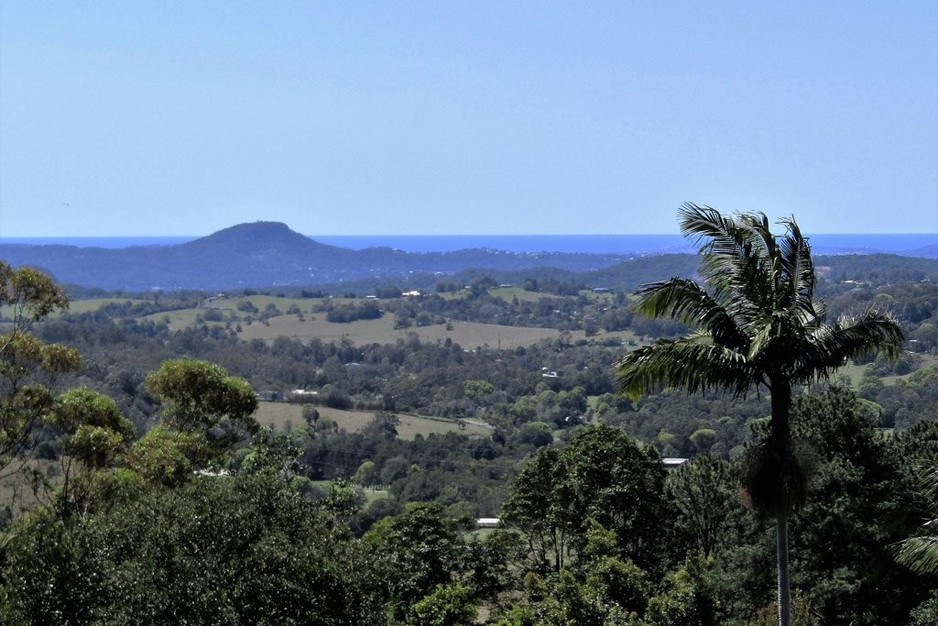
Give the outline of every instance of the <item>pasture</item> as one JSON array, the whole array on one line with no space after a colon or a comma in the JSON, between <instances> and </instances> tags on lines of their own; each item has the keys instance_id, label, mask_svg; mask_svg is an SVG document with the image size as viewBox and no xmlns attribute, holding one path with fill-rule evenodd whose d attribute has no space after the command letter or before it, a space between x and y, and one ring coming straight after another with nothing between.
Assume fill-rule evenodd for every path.
<instances>
[{"instance_id":1,"label":"pasture","mask_svg":"<svg viewBox=\"0 0 938 626\"><path fill-rule=\"evenodd\" d=\"M11 511L14 515L33 509L39 504L48 504L49 495L63 483L64 477L62 466L58 460L29 459L25 463L22 471L13 472L5 475L0 481L0 502L9 504ZM33 481L30 476L34 472L37 478L41 477L40 482L45 482L51 491L39 487L38 492L33 487ZM18 466L20 461L13 461L12 466ZM8 466L5 470L12 469Z\"/></svg>"},{"instance_id":2,"label":"pasture","mask_svg":"<svg viewBox=\"0 0 938 626\"><path fill-rule=\"evenodd\" d=\"M81 314L96 311L109 304L139 304L148 302L149 300L138 298L112 298L98 298L75 300L70 300L68 309L64 313L60 312L55 315L67 313ZM11 317L13 313L13 307L9 305L5 305L0 308L0 319L7 319Z\"/></svg>"},{"instance_id":3,"label":"pasture","mask_svg":"<svg viewBox=\"0 0 938 626\"><path fill-rule=\"evenodd\" d=\"M549 297L549 294L544 294L537 292L528 291L520 287L510 286L512 287L497 287L488 290L489 295L509 302L516 298L520 301L536 302L542 298Z\"/></svg>"},{"instance_id":4,"label":"pasture","mask_svg":"<svg viewBox=\"0 0 938 626\"><path fill-rule=\"evenodd\" d=\"M535 344L545 339L554 339L560 336L560 331L553 329L506 326L458 321L421 327L395 329L393 316L387 315L375 320L360 320L348 323L334 323L326 321L324 314L300 321L297 315L283 315L269 319L266 324L255 321L249 325L242 321L239 337L245 340L259 339L270 340L283 336L304 341L317 338L325 342L337 342L348 339L356 344L394 343L399 339L407 339L413 332L424 342L444 342L448 339L466 349L476 349L485 346L497 349L511 349ZM586 336L581 330L570 333L573 340Z\"/></svg>"},{"instance_id":5,"label":"pasture","mask_svg":"<svg viewBox=\"0 0 938 626\"><path fill-rule=\"evenodd\" d=\"M238 338L247 341L259 339L269 342L281 336L305 342L315 338L327 343L347 340L360 345L376 343L385 344L408 339L413 333L423 342L444 342L448 339L466 349L490 348L511 350L560 337L562 331L546 328L511 326L451 320L444 324L394 329L394 316L388 314L373 320L359 320L348 323L329 322L323 312L312 313L312 308L322 304L322 299L257 295L232 297L219 297L203 300L199 307L158 312L144 317L154 321L166 321L171 331L179 331L197 324L206 324L210 326L227 325L238 330ZM518 287L504 287L491 290L496 297L535 300L545 295L526 291ZM72 310L79 312L93 311L110 302L136 302L140 300L93 299L74 302ZM624 344L637 341L637 337L628 331L597 334L589 340L596 341L618 340ZM584 331L573 331L566 334L571 343L586 339ZM271 304L279 313L263 321L257 319ZM334 298L329 302L340 305L364 301L362 299ZM239 305L248 301L258 312L254 313L239 310ZM590 294L591 298L607 298L608 294ZM292 308L302 314L285 313Z\"/></svg>"},{"instance_id":6,"label":"pasture","mask_svg":"<svg viewBox=\"0 0 938 626\"><path fill-rule=\"evenodd\" d=\"M869 366L868 364L858 365L852 363L848 363L837 370L837 375L846 377L854 387L858 386L865 372ZM895 385L898 381L907 379L915 372L911 372L907 374L884 376L879 379L886 385ZM938 357L926 353L922 353L918 355L921 360L921 365L918 369L927 367L938 361Z\"/></svg>"},{"instance_id":7,"label":"pasture","mask_svg":"<svg viewBox=\"0 0 938 626\"><path fill-rule=\"evenodd\" d=\"M381 489L374 487L363 487L355 486L354 489L360 489L361 493L364 498L364 506L366 507L376 500L386 499L391 496L386 489ZM333 480L311 480L310 484L323 492L328 493L331 488Z\"/></svg>"},{"instance_id":8,"label":"pasture","mask_svg":"<svg viewBox=\"0 0 938 626\"><path fill-rule=\"evenodd\" d=\"M101 308L109 304L142 304L150 301L138 298L95 298L97 299L77 300L70 301L68 312L77 314L97 311Z\"/></svg>"},{"instance_id":9,"label":"pasture","mask_svg":"<svg viewBox=\"0 0 938 626\"><path fill-rule=\"evenodd\" d=\"M465 423L462 429L455 420L441 418L397 413L399 420L397 428L399 439L414 440L418 433L425 437L433 433L442 434L453 432L485 437L491 436L491 429L471 423ZM255 417L262 426L269 426L281 432L301 427L305 424L302 415L302 405L282 402L261 402ZM317 406L321 418L327 418L336 424L339 429L349 432L359 432L373 420L375 413L368 411L349 411Z\"/></svg>"},{"instance_id":10,"label":"pasture","mask_svg":"<svg viewBox=\"0 0 938 626\"><path fill-rule=\"evenodd\" d=\"M182 309L166 311L145 316L144 319L149 319L155 321L165 321L169 324L169 329L174 332L183 330L188 327L196 324L198 319L204 312L202 309Z\"/></svg>"}]
</instances>

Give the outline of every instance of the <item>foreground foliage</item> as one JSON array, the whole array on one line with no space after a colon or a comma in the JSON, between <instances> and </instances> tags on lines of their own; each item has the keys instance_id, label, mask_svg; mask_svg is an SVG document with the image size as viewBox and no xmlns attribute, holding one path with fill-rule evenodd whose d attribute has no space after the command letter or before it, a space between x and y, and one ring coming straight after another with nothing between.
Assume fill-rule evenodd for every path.
<instances>
[{"instance_id":1,"label":"foreground foliage","mask_svg":"<svg viewBox=\"0 0 938 626\"><path fill-rule=\"evenodd\" d=\"M56 624L106 623L111 624L310 624L376 623L381 604L368 585L369 567L356 544L350 541L346 527L267 473L221 479L201 478L180 489L130 487L107 509L68 524L49 515L39 515L18 531L8 547L6 591L20 618L29 623Z\"/></svg>"},{"instance_id":2,"label":"foreground foliage","mask_svg":"<svg viewBox=\"0 0 938 626\"><path fill-rule=\"evenodd\" d=\"M452 517L442 505L417 503L374 524L362 538L355 537L348 524L362 511L353 486L340 484L324 497L305 495L296 464L298 451L285 436L261 432L230 476L195 476L175 486L151 481L127 468L96 470L84 506L65 516L56 507L39 510L6 531L0 553L0 621L13 624L254 623L469 624L484 605L491 624L685 624L743 626L762 623L772 611L771 525L745 511L737 490L738 463L703 455L666 474L655 451L611 427L583 427L564 445L543 447L523 469L504 508L506 525L480 540L466 533L468 520ZM792 429L808 448L813 468L807 505L792 516L792 578L797 591L792 615L811 615L830 625L901 623L933 614L928 594L938 588L937 579L919 576L895 562L889 546L917 531L926 509L913 467L938 449L938 428L917 428L889 438L878 432L864 403L848 390L834 388L795 401Z\"/></svg>"}]
</instances>

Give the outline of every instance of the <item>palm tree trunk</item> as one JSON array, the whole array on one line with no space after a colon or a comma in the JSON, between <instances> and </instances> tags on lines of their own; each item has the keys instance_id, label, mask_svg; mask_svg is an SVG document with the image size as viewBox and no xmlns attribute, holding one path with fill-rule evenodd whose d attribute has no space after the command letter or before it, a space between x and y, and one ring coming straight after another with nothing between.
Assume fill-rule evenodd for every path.
<instances>
[{"instance_id":1,"label":"palm tree trunk","mask_svg":"<svg viewBox=\"0 0 938 626\"><path fill-rule=\"evenodd\" d=\"M776 503L777 547L778 605L779 626L789 626L791 618L790 597L790 583L787 516L794 503L791 501L789 467L791 451L790 446L790 416L792 397L790 381L783 377L772 379L771 390L771 437L774 441L773 450L778 456L779 474L776 478L779 490L776 496L782 499Z\"/></svg>"},{"instance_id":2,"label":"palm tree trunk","mask_svg":"<svg viewBox=\"0 0 938 626\"><path fill-rule=\"evenodd\" d=\"M777 529L777 560L778 582L778 608L779 626L789 626L791 617L790 596L790 587L788 553L788 535L787 514L783 511L778 513L776 517Z\"/></svg>"}]
</instances>

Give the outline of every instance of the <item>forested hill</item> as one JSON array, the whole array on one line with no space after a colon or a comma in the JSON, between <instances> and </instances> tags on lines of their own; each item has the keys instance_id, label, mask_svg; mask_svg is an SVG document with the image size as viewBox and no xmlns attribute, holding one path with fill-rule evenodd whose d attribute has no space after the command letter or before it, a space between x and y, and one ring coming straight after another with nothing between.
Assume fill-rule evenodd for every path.
<instances>
[{"instance_id":1,"label":"forested hill","mask_svg":"<svg viewBox=\"0 0 938 626\"><path fill-rule=\"evenodd\" d=\"M473 276L488 275L498 282L521 284L527 279L559 281L574 286L630 290L645 282L665 279L673 275L691 276L696 272L697 260L693 254L662 254L632 258L628 255L572 253L514 253L485 248L451 252L411 253L385 247L356 250L323 244L291 230L287 225L273 221L237 225L184 244L116 249L54 245L0 244L0 258L15 266L28 265L43 269L62 283L108 290L226 290L243 288L296 287L339 285L368 289L379 283L388 282L426 290L447 274L452 282L467 284ZM837 281L852 280L878 284L926 281L938 282L938 259L859 254L816 257L820 275Z\"/></svg>"},{"instance_id":2,"label":"forested hill","mask_svg":"<svg viewBox=\"0 0 938 626\"><path fill-rule=\"evenodd\" d=\"M44 269L61 282L90 287L131 290L228 289L250 287L327 284L383 276L401 276L413 272L450 274L470 267L504 271L546 266L578 272L611 266L625 259L621 254L513 253L489 249L476 249L442 253L408 253L388 248L372 248L359 251L321 244L289 229L284 223L257 222L234 226L193 241L177 245L112 249L49 245L0 244L0 257L15 266L28 265Z\"/></svg>"}]
</instances>

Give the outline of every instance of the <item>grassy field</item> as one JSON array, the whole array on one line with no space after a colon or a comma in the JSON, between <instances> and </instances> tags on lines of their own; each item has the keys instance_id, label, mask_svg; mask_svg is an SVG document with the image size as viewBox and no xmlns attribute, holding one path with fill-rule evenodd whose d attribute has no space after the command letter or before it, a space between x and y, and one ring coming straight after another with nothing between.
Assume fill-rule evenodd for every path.
<instances>
[{"instance_id":1,"label":"grassy field","mask_svg":"<svg viewBox=\"0 0 938 626\"><path fill-rule=\"evenodd\" d=\"M855 365L851 363L837 370L837 374L845 376L849 379L854 386L858 385L868 365ZM905 380L915 372L902 375L887 376L880 378L885 385L892 385L901 380ZM921 368L927 367L938 361L938 357L927 354L920 354L921 362Z\"/></svg>"},{"instance_id":2,"label":"grassy field","mask_svg":"<svg viewBox=\"0 0 938 626\"><path fill-rule=\"evenodd\" d=\"M510 302L515 298L520 301L536 302L542 298L547 297L549 295L536 292L528 291L520 287L501 287L493 288L488 290L489 295Z\"/></svg>"},{"instance_id":3,"label":"grassy field","mask_svg":"<svg viewBox=\"0 0 938 626\"><path fill-rule=\"evenodd\" d=\"M911 373L903 375L888 376L882 378L883 383L887 385L895 384L898 380L907 380L914 372ZM920 354L921 360L921 365L919 369L927 367L938 361L938 357L927 354Z\"/></svg>"},{"instance_id":4,"label":"grassy field","mask_svg":"<svg viewBox=\"0 0 938 626\"><path fill-rule=\"evenodd\" d=\"M542 340L559 338L561 332L554 329L497 325L453 320L449 323L395 330L393 317L388 315L372 320L360 320L348 323L336 323L327 321L324 314L311 315L306 313L301 321L298 315L282 315L270 318L267 322L235 320L231 311L223 311L224 318L240 325L239 338L246 341L257 339L269 341L281 336L305 342L316 337L326 343L348 340L358 345L395 343L398 339L407 339L413 332L423 342L445 342L447 338L466 349L477 349L485 346L495 349L512 349L534 345ZM149 317L160 320L168 319L171 331L181 330L196 323L198 316L205 312L198 309L186 309L155 314ZM631 342L638 343L638 338L629 330L596 335L590 340L599 341L614 339L624 344ZM586 338L584 331L569 332L570 341L575 342ZM225 322L205 322L210 325L219 325Z\"/></svg>"},{"instance_id":5,"label":"grassy field","mask_svg":"<svg viewBox=\"0 0 938 626\"><path fill-rule=\"evenodd\" d=\"M78 314L97 311L105 305L114 303L121 304L129 303L136 304L147 302L147 300L130 298L97 298L93 299L71 300L68 308L66 312ZM13 314L13 308L7 305L0 308L0 318L7 318Z\"/></svg>"},{"instance_id":6,"label":"grassy field","mask_svg":"<svg viewBox=\"0 0 938 626\"><path fill-rule=\"evenodd\" d=\"M229 324L241 326L239 337L244 340L260 339L270 341L281 336L304 341L317 338L325 342L336 342L346 339L358 344L393 343L414 333L424 342L443 342L447 339L467 349L486 347L497 349L512 349L533 345L545 339L555 339L561 335L559 330L533 327L521 327L458 321L421 327L395 329L393 316L387 315L375 320L361 320L349 323L335 323L327 321L325 313L311 313L312 308L321 305L322 299L251 295L202 301L201 307L158 312L144 317L156 321L167 321L171 331L179 331L198 323L214 326ZM262 313L272 303L282 314L262 322L255 320L249 323L243 318L250 316L236 307L247 300ZM492 295L510 300L515 297L526 300L537 300L545 295L526 291L517 286L492 289ZM104 298L75 301L71 310L77 312L93 311L110 302L142 302L142 300ZM638 341L631 332L625 331L598 335L593 340L615 339L624 343ZM209 309L219 310L222 321L205 321L203 317ZM584 331L574 331L568 334L572 342L586 338ZM330 302L340 305L360 301L360 299L334 298ZM284 313L294 305L301 311L303 319L298 315ZM591 294L601 299L608 298L608 294ZM251 316L257 319L260 313Z\"/></svg>"},{"instance_id":7,"label":"grassy field","mask_svg":"<svg viewBox=\"0 0 938 626\"><path fill-rule=\"evenodd\" d=\"M552 339L560 336L560 331L552 329L505 326L456 321L449 322L450 331L445 324L395 330L393 316L387 315L375 320L361 320L349 323L334 323L326 321L324 314L300 321L296 315L284 315L270 319L267 325L257 322L248 325L242 322L240 337L245 340L258 339L270 340L282 336L303 340L318 338L325 342L335 342L348 339L357 344L384 343L394 343L399 339L405 339L413 332L423 341L428 342L451 340L466 349L473 349L485 346L493 348L512 349L521 346L530 346L544 339ZM581 330L570 334L573 340L584 337Z\"/></svg>"},{"instance_id":8,"label":"grassy field","mask_svg":"<svg viewBox=\"0 0 938 626\"><path fill-rule=\"evenodd\" d=\"M199 309L180 309L178 310L166 311L146 316L145 319L151 319L155 321L167 320L171 331L179 331L195 324L198 316L204 312Z\"/></svg>"},{"instance_id":9,"label":"grassy field","mask_svg":"<svg viewBox=\"0 0 938 626\"><path fill-rule=\"evenodd\" d=\"M0 482L0 504L10 504L16 513L34 508L39 502L31 487L25 472L17 472L3 478ZM53 487L57 486L64 480L60 463L54 460L31 459L26 463L26 470L37 470L43 474Z\"/></svg>"},{"instance_id":10,"label":"grassy field","mask_svg":"<svg viewBox=\"0 0 938 626\"><path fill-rule=\"evenodd\" d=\"M489 295L510 302L515 298L519 301L536 302L543 298L554 298L571 297L569 296L559 296L545 292L538 292L528 291L518 286L494 287L488 290ZM580 291L580 296L585 296L588 301L598 304L611 304L614 298L614 294L607 292L595 292L589 289ZM460 291L453 295L466 297L466 291Z\"/></svg>"},{"instance_id":11,"label":"grassy field","mask_svg":"<svg viewBox=\"0 0 938 626\"><path fill-rule=\"evenodd\" d=\"M77 300L71 300L68 312L73 313L84 313L96 311L106 305L114 303L119 304L131 303L132 304L139 304L147 302L147 300L127 298L97 298L99 299Z\"/></svg>"},{"instance_id":12,"label":"grassy field","mask_svg":"<svg viewBox=\"0 0 938 626\"><path fill-rule=\"evenodd\" d=\"M248 297L219 298L206 305L221 308L226 320L245 315L236 308L241 301L248 300L262 312L268 304L274 304L282 313L295 304L303 314L303 320L295 314L272 317L265 323L253 321L250 325L241 320L239 337L244 340L262 339L268 341L281 336L306 341L315 337L325 342L336 342L347 339L357 344L393 343L414 333L424 342L444 341L448 339L467 349L475 349L485 346L497 349L511 349L533 345L545 339L555 339L561 334L559 330L533 327L521 327L458 321L421 327L394 329L394 318L390 314L375 320L360 320L349 323L335 323L327 321L325 313L311 313L311 308L322 303L322 299L282 298L271 296L253 295ZM493 296L510 300L516 297L520 300L536 301L546 294L525 291L519 287L501 287L489 290ZM170 312L171 328L176 329L194 323L199 310ZM593 340L617 339L624 344L638 340L629 330L598 335ZM588 297L597 301L611 300L611 295L589 292ZM330 302L339 305L358 302L362 299L333 298ZM586 338L583 330L569 333L571 342Z\"/></svg>"},{"instance_id":13,"label":"grassy field","mask_svg":"<svg viewBox=\"0 0 938 626\"><path fill-rule=\"evenodd\" d=\"M242 316L247 315L243 312L238 310L238 306L243 302L251 302L261 313L271 304L284 313L289 309L294 306L305 315L310 314L314 308L319 308L325 301L337 306L363 302L364 298L345 298L341 297L325 298L310 298L257 295L244 296L217 297L202 303L203 308L216 308L233 311Z\"/></svg>"},{"instance_id":14,"label":"grassy field","mask_svg":"<svg viewBox=\"0 0 938 626\"><path fill-rule=\"evenodd\" d=\"M245 301L250 301L261 313L270 303L276 307L283 312L295 305L303 314L308 314L314 306L320 306L323 302L322 298L285 297L261 295L252 295L250 296L239 296L216 298L202 306L236 310L239 304ZM351 299L339 298L334 298L329 301L335 304L343 304L356 301ZM243 315L242 311L237 313Z\"/></svg>"},{"instance_id":15,"label":"grassy field","mask_svg":"<svg viewBox=\"0 0 938 626\"><path fill-rule=\"evenodd\" d=\"M868 365L857 365L850 363L838 369L836 376L844 376L849 379L852 385L854 386L858 385Z\"/></svg>"},{"instance_id":16,"label":"grassy field","mask_svg":"<svg viewBox=\"0 0 938 626\"><path fill-rule=\"evenodd\" d=\"M458 423L448 419L402 414L398 414L400 422L397 427L399 439L413 440L418 433L425 437L432 433L460 432L466 434L487 437L492 433L489 429L472 424L466 424L464 429L460 429ZM301 405L281 402L261 402L258 411L255 416L263 426L270 426L278 430L286 430L304 425ZM340 429L350 432L358 432L373 420L374 413L365 411L348 411L322 407L317 407L321 417L325 417L336 423Z\"/></svg>"},{"instance_id":17,"label":"grassy field","mask_svg":"<svg viewBox=\"0 0 938 626\"><path fill-rule=\"evenodd\" d=\"M654 342L644 338L644 340L630 330L615 331L600 333L589 339L596 341L604 342L615 339L624 345L635 347L642 345L648 345Z\"/></svg>"},{"instance_id":18,"label":"grassy field","mask_svg":"<svg viewBox=\"0 0 938 626\"><path fill-rule=\"evenodd\" d=\"M388 498L389 494L387 490L366 487L362 489L365 500L365 505L366 507L374 501ZM313 481L310 481L315 487L327 493L331 487L332 481L328 480L317 480Z\"/></svg>"}]
</instances>

